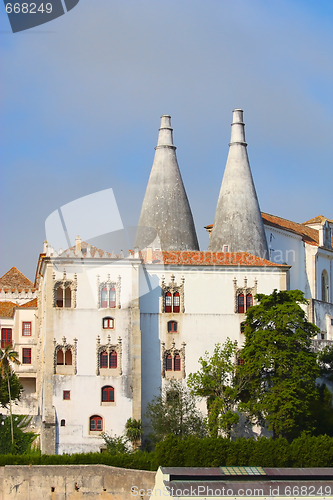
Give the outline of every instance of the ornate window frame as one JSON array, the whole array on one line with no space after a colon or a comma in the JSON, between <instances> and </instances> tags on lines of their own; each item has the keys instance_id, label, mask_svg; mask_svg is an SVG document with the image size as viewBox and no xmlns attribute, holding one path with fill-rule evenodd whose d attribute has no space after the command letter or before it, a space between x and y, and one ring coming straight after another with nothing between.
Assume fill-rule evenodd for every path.
<instances>
[{"instance_id":1,"label":"ornate window frame","mask_svg":"<svg viewBox=\"0 0 333 500\"><path fill-rule=\"evenodd\" d=\"M185 370L185 349L186 343L183 341L181 345L182 347L178 349L175 345L175 342L173 341L170 349L165 349L165 342L161 342L162 369L162 378L185 378L186 375ZM172 370L166 370L166 359L168 355L172 355L173 363L175 355L179 355L181 360L181 367L180 371L174 371L174 364Z\"/></svg>"},{"instance_id":2,"label":"ornate window frame","mask_svg":"<svg viewBox=\"0 0 333 500\"><path fill-rule=\"evenodd\" d=\"M180 298L180 314L185 312L184 297L184 288L185 278L181 276L181 283L179 286L175 281L175 275L171 274L171 280L168 285L165 282L165 278L166 277L162 276L161 285L161 312L165 314L165 298L167 293L170 292L172 295L172 311L174 307L174 294L178 291ZM173 312L169 313L169 314L173 314ZM175 313L175 314L179 314L179 313Z\"/></svg>"},{"instance_id":3,"label":"ornate window frame","mask_svg":"<svg viewBox=\"0 0 333 500\"><path fill-rule=\"evenodd\" d=\"M101 282L100 281L100 277L101 276L97 275L97 283L98 301L97 306L99 309L103 307L102 306L101 293L103 288L107 288L108 292L108 298L111 288L115 288L116 294L116 304L115 308L120 310L121 306L120 300L121 288L121 276L119 275L116 281L110 279L110 274L107 274L107 279ZM105 309L111 309L108 307L106 308L102 308Z\"/></svg>"},{"instance_id":4,"label":"ornate window frame","mask_svg":"<svg viewBox=\"0 0 333 500\"><path fill-rule=\"evenodd\" d=\"M255 295L257 294L257 285L258 283L256 277L254 280L254 286L252 287L248 287L247 279L248 278L244 277L244 286L242 287L237 286L237 280L235 277L233 281L234 285L234 312L238 314L245 314L246 310L246 296L251 293L253 300L253 305L256 305ZM245 295L244 296L244 313L238 313L238 296L241 294Z\"/></svg>"},{"instance_id":5,"label":"ornate window frame","mask_svg":"<svg viewBox=\"0 0 333 500\"><path fill-rule=\"evenodd\" d=\"M100 336L97 336L96 345L96 374L97 376L101 375L100 358L100 354L105 350L108 354L108 358L109 360L110 353L114 350L117 354L117 368L102 368L102 375L108 375L113 375L117 376L122 375L122 340L120 336L118 339L118 344L111 344L111 337L110 333L107 337L107 344L100 344Z\"/></svg>"},{"instance_id":6,"label":"ornate window frame","mask_svg":"<svg viewBox=\"0 0 333 500\"><path fill-rule=\"evenodd\" d=\"M56 339L54 339L54 374L62 374L59 372L63 371L58 367L64 366L71 366L73 372L67 374L72 374L77 375L77 343L78 341L75 337L72 344L67 343L66 337L64 335L62 338L62 344L57 343ZM63 350L64 360L65 356L67 350L71 350L72 356L72 365L57 365L57 354L59 350ZM57 372L57 367L59 368Z\"/></svg>"},{"instance_id":7,"label":"ornate window frame","mask_svg":"<svg viewBox=\"0 0 333 500\"><path fill-rule=\"evenodd\" d=\"M75 273L72 280L68 279L65 271L63 271L63 278L56 280L56 276L53 272L53 278L54 282L53 289L53 307L57 308L57 289L60 287L64 289L70 288L71 292L71 307L63 307L60 309L71 309L76 308L77 283L77 274Z\"/></svg>"}]
</instances>

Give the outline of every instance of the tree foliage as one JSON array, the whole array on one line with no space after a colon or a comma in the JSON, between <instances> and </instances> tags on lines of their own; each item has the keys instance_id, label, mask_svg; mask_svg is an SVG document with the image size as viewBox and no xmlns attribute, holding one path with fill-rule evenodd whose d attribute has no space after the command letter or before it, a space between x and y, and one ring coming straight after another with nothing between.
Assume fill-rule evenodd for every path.
<instances>
[{"instance_id":1,"label":"tree foliage","mask_svg":"<svg viewBox=\"0 0 333 500\"><path fill-rule=\"evenodd\" d=\"M125 434L126 438L130 441L132 445L132 449L135 450L137 449L141 440L141 437L144 431L143 430L143 425L141 420L137 420L135 419L129 418L126 423L125 426Z\"/></svg>"},{"instance_id":2,"label":"tree foliage","mask_svg":"<svg viewBox=\"0 0 333 500\"><path fill-rule=\"evenodd\" d=\"M217 437L221 429L229 437L233 426L239 422L239 416L236 410L236 404L239 388L235 383L237 345L228 338L223 345L219 344L215 345L214 354L210 357L208 352L198 360L201 365L199 372L191 373L188 378L188 385L192 394L206 399L208 418L208 424L209 432L212 437Z\"/></svg>"},{"instance_id":3,"label":"tree foliage","mask_svg":"<svg viewBox=\"0 0 333 500\"><path fill-rule=\"evenodd\" d=\"M172 434L181 438L185 438L191 435L202 437L206 434L206 429L203 416L196 406L197 399L191 395L187 387L180 381L170 380L160 392L147 406L146 416L149 420L152 431L151 437L154 442L162 441L167 435Z\"/></svg>"},{"instance_id":4,"label":"tree foliage","mask_svg":"<svg viewBox=\"0 0 333 500\"><path fill-rule=\"evenodd\" d=\"M273 431L273 437L281 436L290 439L299 435L302 430L307 429L311 431L311 406L319 397L315 381L319 374L319 369L316 358L316 354L311 350L311 340L318 333L318 328L307 320L304 312L299 304L307 304L302 292L297 290L274 292L270 295L257 294L259 305L252 307L248 310L245 330L245 343L241 353L244 363L238 370L238 374L246 383L246 390L243 391L241 407L253 421L262 425L268 425L269 429Z\"/></svg>"},{"instance_id":5,"label":"tree foliage","mask_svg":"<svg viewBox=\"0 0 333 500\"><path fill-rule=\"evenodd\" d=\"M6 417L0 420L0 454L23 454L31 452L32 445L37 436L35 433L25 431L30 422L31 418L23 415L13 415L12 417L13 426L14 444L12 443L11 432L11 426L10 417Z\"/></svg>"}]
</instances>

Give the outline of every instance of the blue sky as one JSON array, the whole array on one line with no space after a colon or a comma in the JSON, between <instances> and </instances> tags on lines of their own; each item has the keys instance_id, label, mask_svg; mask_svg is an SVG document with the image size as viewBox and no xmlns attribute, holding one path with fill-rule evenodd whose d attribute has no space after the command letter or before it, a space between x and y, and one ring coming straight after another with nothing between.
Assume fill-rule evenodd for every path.
<instances>
[{"instance_id":1,"label":"blue sky","mask_svg":"<svg viewBox=\"0 0 333 500\"><path fill-rule=\"evenodd\" d=\"M207 248L208 238L203 226L212 223L227 155L233 108L243 108L249 157L262 211L301 222L320 214L333 219L332 187L333 147L333 9L331 1L201 0L81 0L73 10L52 22L28 31L11 34L3 3L0 8L1 80L1 245L0 276L15 265L32 280L45 236L45 220L56 209L78 198L108 188L113 189L124 225L136 225L152 163L161 114L171 114L179 164L193 213L202 251Z\"/></svg>"}]
</instances>

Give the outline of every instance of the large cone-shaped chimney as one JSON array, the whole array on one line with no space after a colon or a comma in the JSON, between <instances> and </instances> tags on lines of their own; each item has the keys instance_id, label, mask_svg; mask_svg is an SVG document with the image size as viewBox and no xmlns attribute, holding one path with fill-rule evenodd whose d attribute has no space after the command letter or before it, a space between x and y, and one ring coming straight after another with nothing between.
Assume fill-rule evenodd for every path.
<instances>
[{"instance_id":1,"label":"large cone-shaped chimney","mask_svg":"<svg viewBox=\"0 0 333 500\"><path fill-rule=\"evenodd\" d=\"M215 252L221 251L238 252L246 252L264 258L269 258L266 238L258 201L249 163L245 138L243 118L243 111L236 108L233 112L233 121L231 131L231 141L229 145L229 152L215 215L215 219L208 250Z\"/></svg>"},{"instance_id":2,"label":"large cone-shaped chimney","mask_svg":"<svg viewBox=\"0 0 333 500\"><path fill-rule=\"evenodd\" d=\"M156 148L155 156L142 207L139 221L135 244L140 249L151 246L157 234L160 242L160 247L163 251L172 250L199 250L198 242L192 214L181 176L175 152L176 148L173 144L173 130L171 126L171 117L164 114L161 118L161 127L159 131L158 144Z\"/></svg>"}]
</instances>

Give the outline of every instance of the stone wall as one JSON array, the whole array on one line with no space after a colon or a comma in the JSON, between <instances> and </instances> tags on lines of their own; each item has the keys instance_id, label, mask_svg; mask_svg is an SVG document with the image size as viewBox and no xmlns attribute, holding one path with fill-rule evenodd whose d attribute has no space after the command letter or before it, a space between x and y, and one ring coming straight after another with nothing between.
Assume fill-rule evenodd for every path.
<instances>
[{"instance_id":1,"label":"stone wall","mask_svg":"<svg viewBox=\"0 0 333 500\"><path fill-rule=\"evenodd\" d=\"M141 500L149 500L146 494L140 495L139 489L146 491L153 489L155 481L155 472L117 468L104 465L62 465L54 466L50 465L38 466L18 466L11 465L0 468L0 500L79 500L83 499L92 500L130 500L131 498Z\"/></svg>"}]
</instances>

